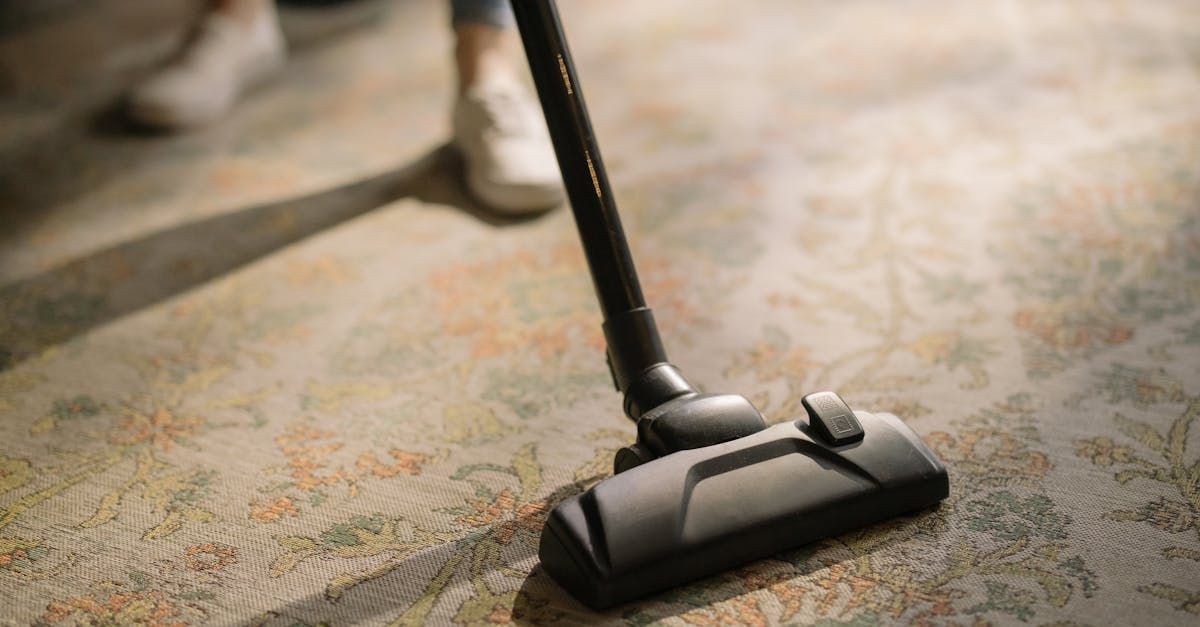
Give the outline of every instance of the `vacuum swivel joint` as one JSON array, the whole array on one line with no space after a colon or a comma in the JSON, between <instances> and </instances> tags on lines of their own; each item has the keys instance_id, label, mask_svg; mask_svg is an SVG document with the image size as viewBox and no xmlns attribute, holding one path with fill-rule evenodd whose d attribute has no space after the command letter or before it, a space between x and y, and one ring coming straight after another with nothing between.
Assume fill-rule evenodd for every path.
<instances>
[{"instance_id":1,"label":"vacuum swivel joint","mask_svg":"<svg viewBox=\"0 0 1200 627\"><path fill-rule=\"evenodd\" d=\"M665 362L651 367L627 387L624 405L627 415L637 423L637 442L618 451L614 460L614 472L619 473L651 460L679 451L700 448L740 438L765 429L767 425L760 413L745 397L733 394L702 394L690 385L674 365Z\"/></svg>"}]
</instances>

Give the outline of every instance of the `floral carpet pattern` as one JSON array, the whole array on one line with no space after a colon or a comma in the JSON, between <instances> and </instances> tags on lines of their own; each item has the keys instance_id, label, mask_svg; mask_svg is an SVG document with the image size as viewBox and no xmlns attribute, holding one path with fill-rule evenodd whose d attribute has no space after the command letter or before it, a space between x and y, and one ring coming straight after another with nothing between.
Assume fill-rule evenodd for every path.
<instances>
[{"instance_id":1,"label":"floral carpet pattern","mask_svg":"<svg viewBox=\"0 0 1200 627\"><path fill-rule=\"evenodd\" d=\"M855 407L895 412L948 464L952 494L940 507L806 546L600 614L575 603L539 569L535 546L548 510L610 474L613 452L634 437L603 363L599 315L568 210L514 223L485 215L458 190L455 157L443 148L452 90L444 5L431 1L389 4L343 31L294 44L295 63L219 126L177 137L125 133L93 115L174 44L186 10L109 0L51 13L0 37L10 96L0 112L4 217L0 264L0 623L47 625L628 623L633 624L1197 624L1200 614L1200 6L1193 2L868 2L571 0L562 9L634 251L673 360L704 389L747 394L772 422L797 418L804 393L835 388ZM10 62L22 53L53 50L70 34L104 74L53 70L61 53L36 74ZM123 22L140 44L105 39L97 15ZM304 12L360 9L287 9L292 41Z\"/></svg>"}]
</instances>

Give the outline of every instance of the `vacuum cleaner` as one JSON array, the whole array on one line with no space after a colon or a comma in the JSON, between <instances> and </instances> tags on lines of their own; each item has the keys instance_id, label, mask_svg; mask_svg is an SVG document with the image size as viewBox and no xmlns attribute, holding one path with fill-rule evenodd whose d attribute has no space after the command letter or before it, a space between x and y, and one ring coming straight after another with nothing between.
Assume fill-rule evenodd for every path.
<instances>
[{"instance_id":1,"label":"vacuum cleaner","mask_svg":"<svg viewBox=\"0 0 1200 627\"><path fill-rule=\"evenodd\" d=\"M540 538L539 555L543 570L574 596L595 609L609 607L823 538L935 504L949 495L946 469L915 433L893 414L853 411L834 391L808 394L802 402L808 416L769 426L751 402L741 395L702 393L668 360L651 311L645 302L585 105L581 87L553 0L512 0L513 9L604 318L608 365L616 388L624 395L623 410L637 425L636 441L615 453L614 476L557 505L548 516Z\"/></svg>"}]
</instances>

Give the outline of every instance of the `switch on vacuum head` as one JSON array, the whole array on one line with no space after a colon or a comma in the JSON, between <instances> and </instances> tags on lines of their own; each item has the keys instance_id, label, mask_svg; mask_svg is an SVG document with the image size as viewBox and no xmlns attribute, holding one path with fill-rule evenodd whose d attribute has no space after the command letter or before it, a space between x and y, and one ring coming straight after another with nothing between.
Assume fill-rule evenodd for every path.
<instances>
[{"instance_id":1,"label":"switch on vacuum head","mask_svg":"<svg viewBox=\"0 0 1200 627\"><path fill-rule=\"evenodd\" d=\"M821 438L831 445L840 446L861 440L864 436L864 432L855 414L840 396L833 392L827 391L807 395L801 401L808 414L810 426Z\"/></svg>"}]
</instances>

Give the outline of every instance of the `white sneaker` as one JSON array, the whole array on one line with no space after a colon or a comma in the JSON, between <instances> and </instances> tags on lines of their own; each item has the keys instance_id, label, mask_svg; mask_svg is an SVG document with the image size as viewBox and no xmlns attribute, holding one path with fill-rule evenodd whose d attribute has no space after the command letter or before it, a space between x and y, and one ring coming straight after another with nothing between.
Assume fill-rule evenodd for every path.
<instances>
[{"instance_id":1,"label":"white sneaker","mask_svg":"<svg viewBox=\"0 0 1200 627\"><path fill-rule=\"evenodd\" d=\"M195 35L176 60L133 89L128 96L128 113L135 121L153 127L178 130L204 125L222 117L246 91L282 68L286 55L286 47L273 6L269 7L250 26L219 13L210 13L200 25Z\"/></svg>"},{"instance_id":2,"label":"white sneaker","mask_svg":"<svg viewBox=\"0 0 1200 627\"><path fill-rule=\"evenodd\" d=\"M453 116L454 142L464 157L467 187L476 198L495 210L511 214L520 214L544 211L559 205L564 197L561 179L555 156L541 111L526 89L512 78L491 80L469 88L457 101Z\"/></svg>"}]
</instances>

